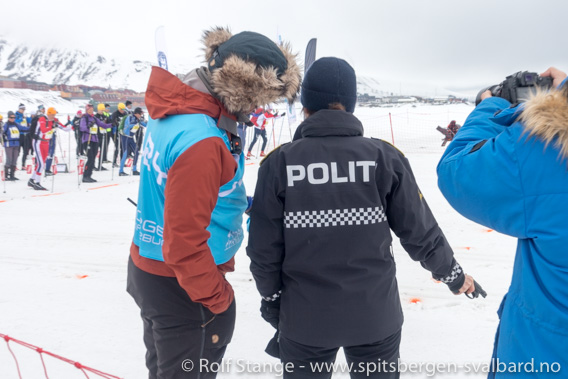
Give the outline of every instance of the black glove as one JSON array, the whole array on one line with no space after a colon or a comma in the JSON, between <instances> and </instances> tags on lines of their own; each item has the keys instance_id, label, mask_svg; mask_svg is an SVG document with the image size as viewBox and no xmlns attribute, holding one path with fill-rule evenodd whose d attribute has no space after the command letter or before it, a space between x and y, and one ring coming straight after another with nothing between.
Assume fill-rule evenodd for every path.
<instances>
[{"instance_id":1,"label":"black glove","mask_svg":"<svg viewBox=\"0 0 568 379\"><path fill-rule=\"evenodd\" d=\"M266 321L272 326L276 329L278 329L279 322L280 306L280 298L276 299L278 300L272 301L267 301L263 299L261 301L261 305L260 309L262 318Z\"/></svg>"},{"instance_id":2,"label":"black glove","mask_svg":"<svg viewBox=\"0 0 568 379\"><path fill-rule=\"evenodd\" d=\"M286 112L284 112L279 116L284 117L286 114Z\"/></svg>"}]
</instances>

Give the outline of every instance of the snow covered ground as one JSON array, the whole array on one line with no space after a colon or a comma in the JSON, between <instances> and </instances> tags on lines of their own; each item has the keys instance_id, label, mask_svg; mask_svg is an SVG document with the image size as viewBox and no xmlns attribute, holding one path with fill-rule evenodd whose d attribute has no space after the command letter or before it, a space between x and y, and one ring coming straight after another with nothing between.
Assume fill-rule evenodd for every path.
<instances>
[{"instance_id":1,"label":"snow covered ground","mask_svg":"<svg viewBox=\"0 0 568 379\"><path fill-rule=\"evenodd\" d=\"M93 173L98 183L78 186L76 172L55 175L54 192L37 192L26 187L27 174L18 170L19 182L0 183L0 321L0 332L97 369L124 378L146 378L141 322L136 305L126 292L126 267L134 225L135 208L126 198L137 199L138 179L132 176L111 178L111 171ZM367 134L392 140L407 154L422 191L462 265L488 292L488 298L472 300L452 295L445 285L435 283L427 272L409 258L399 244L394 246L401 297L405 318L402 337L401 358L415 372L422 363L421 373L404 373L402 377L422 378L431 377L434 363L440 363L436 377L451 378L484 378L486 373L466 374L467 370L481 369L490 359L494 335L498 322L496 311L509 283L516 241L464 219L449 206L437 188L435 168L444 148L440 147L442 135L435 131L435 125L445 126L452 118L462 124L472 107L463 105L439 107L425 106L385 109L358 108L355 113L364 123ZM234 336L225 356L226 361L242 362L225 367L219 378L272 378L278 375L278 362L264 353L266 344L273 334L272 328L260 318L259 296L248 268L249 262L243 246L237 255L236 272L227 275L237 294L237 323ZM45 378L39 354L11 342L10 345L18 360L23 378ZM49 378L81 378L85 375L72 366L49 357L44 357ZM3 341L0 345L0 379L18 378L16 365ZM258 160L248 162L245 179L249 194L253 193L257 175ZM280 122L276 121L274 140L288 140L290 131L286 123L280 135ZM43 184L50 190L53 178L45 178ZM264 373L241 373L244 364L251 370ZM63 149L68 151L66 134L62 134ZM347 374L336 373L333 378L348 378ZM345 362L340 351L337 362Z\"/></svg>"}]
</instances>

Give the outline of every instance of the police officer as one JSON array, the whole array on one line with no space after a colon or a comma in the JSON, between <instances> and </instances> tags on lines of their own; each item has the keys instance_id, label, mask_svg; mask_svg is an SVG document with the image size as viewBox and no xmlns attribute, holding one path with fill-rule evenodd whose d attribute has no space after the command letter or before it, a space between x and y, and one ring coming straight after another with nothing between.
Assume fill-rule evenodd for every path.
<instances>
[{"instance_id":1,"label":"police officer","mask_svg":"<svg viewBox=\"0 0 568 379\"><path fill-rule=\"evenodd\" d=\"M353 114L357 97L355 71L346 61L336 58L323 58L313 63L302 82L301 100L306 117L294 141L272 152L261 164L252 208L247 252L251 260L251 270L262 298L261 311L262 317L278 330L278 344L271 343L271 352L287 364L293 364L294 370L284 372L284 378L331 377L331 371L313 372L309 363L333 363L339 347L343 347L348 361L356 366L385 361L385 370L366 373L351 372L351 378L368 377L399 378L397 363L403 318L395 274L391 232L393 230L410 256L456 293L470 293L474 291L473 277L465 274L454 255L419 189L407 160L399 150L384 141L363 137L363 125Z\"/></svg>"}]
</instances>

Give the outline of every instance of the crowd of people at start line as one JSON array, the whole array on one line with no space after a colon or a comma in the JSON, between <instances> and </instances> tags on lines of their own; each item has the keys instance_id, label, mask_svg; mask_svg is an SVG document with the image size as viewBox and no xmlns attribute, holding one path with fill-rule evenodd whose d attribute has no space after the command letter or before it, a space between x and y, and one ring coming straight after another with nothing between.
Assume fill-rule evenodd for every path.
<instances>
[{"instance_id":1,"label":"crowd of people at start line","mask_svg":"<svg viewBox=\"0 0 568 379\"><path fill-rule=\"evenodd\" d=\"M92 104L86 104L84 112L79 109L74 117L68 116L65 124L57 118L58 112L53 106L46 109L44 105L39 105L34 116L25 116L26 106L20 103L16 112L8 111L6 122L0 114L0 144L5 150L4 180L9 181L20 180L15 176L20 161L22 170L26 170L28 158L34 159L32 174L27 185L35 190L46 190L41 183L42 177L53 175L52 167L56 150L58 130L69 132L73 131L76 142L76 154L79 162L85 161L82 178L82 183L93 183L97 181L92 177L93 171L107 171L103 164L112 164L112 168L119 168L119 176L127 176L125 168L128 158L132 158L132 175L138 175L137 162L143 139L146 123L143 110L138 107L134 109L131 100L119 104L113 113L109 104L98 103L96 110ZM114 147L113 153L109 152L111 143Z\"/></svg>"}]
</instances>

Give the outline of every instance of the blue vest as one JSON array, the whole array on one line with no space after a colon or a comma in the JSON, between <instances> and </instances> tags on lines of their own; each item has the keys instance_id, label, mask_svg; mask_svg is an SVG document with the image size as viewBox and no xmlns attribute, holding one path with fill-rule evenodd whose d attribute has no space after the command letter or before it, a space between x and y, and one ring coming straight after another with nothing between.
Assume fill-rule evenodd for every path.
<instances>
[{"instance_id":1,"label":"blue vest","mask_svg":"<svg viewBox=\"0 0 568 379\"><path fill-rule=\"evenodd\" d=\"M144 257L164 262L162 250L163 240L165 189L168 173L178 157L194 144L204 139L213 137L221 138L229 150L230 143L225 131L218 128L214 119L202 114L168 116L164 119L149 120L141 156L141 173L135 231L133 241L139 248L139 254ZM237 159L238 169L233 179L219 189L219 196L207 229L210 234L208 244L216 264L222 264L228 261L235 255L243 240L242 216L247 206L246 193L242 178L244 173L244 157L242 153Z\"/></svg>"}]
</instances>

